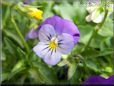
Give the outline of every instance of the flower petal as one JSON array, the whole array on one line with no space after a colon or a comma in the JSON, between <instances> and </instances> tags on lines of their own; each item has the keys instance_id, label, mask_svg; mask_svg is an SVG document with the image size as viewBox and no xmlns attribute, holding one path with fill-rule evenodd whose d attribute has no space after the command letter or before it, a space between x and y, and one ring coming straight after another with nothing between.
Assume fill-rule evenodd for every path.
<instances>
[{"instance_id":1,"label":"flower petal","mask_svg":"<svg viewBox=\"0 0 114 86\"><path fill-rule=\"evenodd\" d=\"M27 34L26 36L26 40L30 39L34 39L38 37L38 33L37 29L31 29Z\"/></svg>"},{"instance_id":2,"label":"flower petal","mask_svg":"<svg viewBox=\"0 0 114 86\"><path fill-rule=\"evenodd\" d=\"M51 52L53 51L49 51L47 55L45 56L44 60L47 64L52 65L56 65L61 59L61 53L57 51L55 52L56 51Z\"/></svg>"},{"instance_id":3,"label":"flower petal","mask_svg":"<svg viewBox=\"0 0 114 86\"><path fill-rule=\"evenodd\" d=\"M105 86L109 85L107 86L111 85L114 85L114 75L111 76L107 79L104 78L100 76L97 76L93 75L95 76L90 76L89 78L84 81L83 86L92 85L107 85Z\"/></svg>"},{"instance_id":4,"label":"flower petal","mask_svg":"<svg viewBox=\"0 0 114 86\"><path fill-rule=\"evenodd\" d=\"M63 28L63 33L66 33L72 35L74 39L74 41L75 45L78 41L80 37L80 33L77 26L71 21L67 20L64 19L63 22L63 26L64 30Z\"/></svg>"},{"instance_id":5,"label":"flower petal","mask_svg":"<svg viewBox=\"0 0 114 86\"><path fill-rule=\"evenodd\" d=\"M39 31L39 39L41 42L45 42L50 40L52 37L56 35L55 31L52 25L46 24L44 25L43 25Z\"/></svg>"},{"instance_id":6,"label":"flower petal","mask_svg":"<svg viewBox=\"0 0 114 86\"><path fill-rule=\"evenodd\" d=\"M113 85L114 85L114 75L111 76L107 79L106 84L110 85L108 84Z\"/></svg>"},{"instance_id":7,"label":"flower petal","mask_svg":"<svg viewBox=\"0 0 114 86\"><path fill-rule=\"evenodd\" d=\"M58 16L52 16L54 17L50 17L45 20L41 25L39 28L40 29L43 25L48 24L52 25L57 33L57 34L61 34L63 29L63 23L62 19Z\"/></svg>"},{"instance_id":8,"label":"flower petal","mask_svg":"<svg viewBox=\"0 0 114 86\"><path fill-rule=\"evenodd\" d=\"M63 35L58 36L58 45L59 43L58 47L58 51L64 54L66 54L70 52L71 52L71 51L74 46L74 41L73 36L70 35L66 33L61 34Z\"/></svg>"},{"instance_id":9,"label":"flower petal","mask_svg":"<svg viewBox=\"0 0 114 86\"><path fill-rule=\"evenodd\" d=\"M39 42L33 49L33 50L40 58L44 58L47 53L48 53L49 49L47 43Z\"/></svg>"},{"instance_id":10,"label":"flower petal","mask_svg":"<svg viewBox=\"0 0 114 86\"><path fill-rule=\"evenodd\" d=\"M105 80L106 81L103 77L97 76L92 76L90 77L86 80L85 80L83 84L86 86L87 85L98 85L105 84Z\"/></svg>"},{"instance_id":11,"label":"flower petal","mask_svg":"<svg viewBox=\"0 0 114 86\"><path fill-rule=\"evenodd\" d=\"M97 23L101 23L104 17L105 13L103 11L101 14L100 10L95 10L92 14L91 18L93 22Z\"/></svg>"}]
</instances>

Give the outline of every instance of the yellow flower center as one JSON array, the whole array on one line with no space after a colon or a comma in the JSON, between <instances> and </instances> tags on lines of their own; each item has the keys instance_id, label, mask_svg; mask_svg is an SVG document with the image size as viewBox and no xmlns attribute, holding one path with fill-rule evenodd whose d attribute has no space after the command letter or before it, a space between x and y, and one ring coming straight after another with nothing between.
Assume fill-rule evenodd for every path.
<instances>
[{"instance_id":1,"label":"yellow flower center","mask_svg":"<svg viewBox=\"0 0 114 86\"><path fill-rule=\"evenodd\" d=\"M58 45L55 40L54 41L50 41L49 46L52 50L56 49L56 48Z\"/></svg>"}]
</instances>

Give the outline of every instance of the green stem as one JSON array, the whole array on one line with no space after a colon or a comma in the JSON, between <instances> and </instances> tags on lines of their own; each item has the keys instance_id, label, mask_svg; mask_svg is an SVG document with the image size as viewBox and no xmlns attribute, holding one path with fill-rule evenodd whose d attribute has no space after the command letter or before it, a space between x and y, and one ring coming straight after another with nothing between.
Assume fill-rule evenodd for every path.
<instances>
[{"instance_id":1,"label":"green stem","mask_svg":"<svg viewBox=\"0 0 114 86\"><path fill-rule=\"evenodd\" d=\"M26 49L26 50L29 54L29 49L28 45L25 40L21 32L20 31L20 30L17 25L13 17L11 20L14 26L17 33L20 37L23 44Z\"/></svg>"},{"instance_id":2,"label":"green stem","mask_svg":"<svg viewBox=\"0 0 114 86\"><path fill-rule=\"evenodd\" d=\"M95 30L93 30L92 34L89 40L88 39L88 43L84 46L86 47L82 48L81 52L85 51L85 50L90 44L92 40L98 31L100 30L104 23L106 19L108 12L108 10L105 10L105 13L103 21L95 27Z\"/></svg>"}]
</instances>

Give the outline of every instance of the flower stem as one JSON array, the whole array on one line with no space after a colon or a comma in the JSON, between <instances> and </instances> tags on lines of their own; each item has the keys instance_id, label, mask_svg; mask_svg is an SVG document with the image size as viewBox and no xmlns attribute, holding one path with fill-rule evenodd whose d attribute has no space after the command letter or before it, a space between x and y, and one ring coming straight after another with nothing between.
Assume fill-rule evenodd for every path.
<instances>
[{"instance_id":1,"label":"flower stem","mask_svg":"<svg viewBox=\"0 0 114 86\"><path fill-rule=\"evenodd\" d=\"M102 22L99 24L97 24L96 28L95 26L95 30L93 30L92 34L89 40L88 41L88 42L85 46L83 49L82 47L81 54L84 50L85 51L86 48L88 48L88 47L90 44L92 40L98 31L100 30L104 23L106 19L108 12L108 10L106 8L104 18Z\"/></svg>"},{"instance_id":2,"label":"flower stem","mask_svg":"<svg viewBox=\"0 0 114 86\"><path fill-rule=\"evenodd\" d=\"M23 44L26 49L26 50L29 54L29 49L28 45L25 40L21 32L20 31L20 30L17 25L13 17L11 20L14 26L17 33L21 39L21 40Z\"/></svg>"}]
</instances>

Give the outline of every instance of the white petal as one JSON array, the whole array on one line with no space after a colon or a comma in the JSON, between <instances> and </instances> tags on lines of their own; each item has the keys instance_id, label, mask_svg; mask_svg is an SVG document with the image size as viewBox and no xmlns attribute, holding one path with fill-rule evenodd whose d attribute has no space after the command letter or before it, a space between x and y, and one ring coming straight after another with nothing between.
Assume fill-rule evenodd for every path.
<instances>
[{"instance_id":1,"label":"white petal","mask_svg":"<svg viewBox=\"0 0 114 86\"><path fill-rule=\"evenodd\" d=\"M42 26L39 31L39 39L41 42L45 42L49 40L54 36L56 35L55 31L53 26L48 24L46 24Z\"/></svg>"},{"instance_id":2,"label":"white petal","mask_svg":"<svg viewBox=\"0 0 114 86\"><path fill-rule=\"evenodd\" d=\"M91 14L97 7L98 6L89 6L86 8L89 13Z\"/></svg>"},{"instance_id":3,"label":"white petal","mask_svg":"<svg viewBox=\"0 0 114 86\"><path fill-rule=\"evenodd\" d=\"M87 15L89 16L86 16L86 21L89 22L91 21L91 15Z\"/></svg>"},{"instance_id":4,"label":"white petal","mask_svg":"<svg viewBox=\"0 0 114 86\"><path fill-rule=\"evenodd\" d=\"M100 10L95 10L92 14L91 18L93 22L97 23L101 23L104 17L105 13L104 12L100 13Z\"/></svg>"},{"instance_id":5,"label":"white petal","mask_svg":"<svg viewBox=\"0 0 114 86\"><path fill-rule=\"evenodd\" d=\"M74 41L73 36L70 35L66 33L61 34L63 35L58 36L58 42L59 44L57 50L62 53L65 54L69 53L69 51L70 53L73 48L74 46Z\"/></svg>"},{"instance_id":6,"label":"white petal","mask_svg":"<svg viewBox=\"0 0 114 86\"><path fill-rule=\"evenodd\" d=\"M101 23L103 20L105 13L104 12L102 13L94 20L92 21L96 23Z\"/></svg>"},{"instance_id":7,"label":"white petal","mask_svg":"<svg viewBox=\"0 0 114 86\"><path fill-rule=\"evenodd\" d=\"M49 50L48 45L45 45L48 43L39 42L33 49L33 50L40 58L44 58L46 54L47 54Z\"/></svg>"},{"instance_id":8,"label":"white petal","mask_svg":"<svg viewBox=\"0 0 114 86\"><path fill-rule=\"evenodd\" d=\"M61 53L57 51L55 52L56 51L50 52L52 51L48 52L49 53L45 56L44 60L47 64L52 65L56 65L61 59Z\"/></svg>"}]
</instances>

